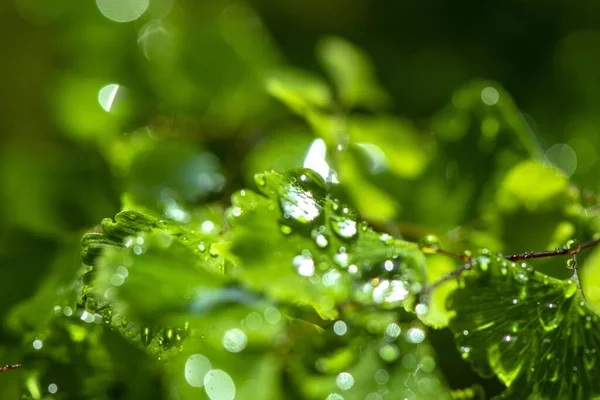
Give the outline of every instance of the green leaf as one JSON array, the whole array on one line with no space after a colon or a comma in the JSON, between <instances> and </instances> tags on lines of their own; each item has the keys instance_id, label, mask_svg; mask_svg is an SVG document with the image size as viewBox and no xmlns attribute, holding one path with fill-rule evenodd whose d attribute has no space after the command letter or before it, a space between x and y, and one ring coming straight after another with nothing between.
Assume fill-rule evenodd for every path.
<instances>
[{"instance_id":1,"label":"green leaf","mask_svg":"<svg viewBox=\"0 0 600 400\"><path fill-rule=\"evenodd\" d=\"M117 214L114 222L108 218L101 223L102 232L86 234L82 240L82 260L88 267L83 279L81 305L85 311L82 319L100 320L150 353L161 354L169 352L187 336L187 325L183 322L169 326L170 321L178 315L207 313L215 307L228 302L242 302L247 300L243 293L231 293L225 287L228 279L224 276L225 260L212 248L218 239L200 230L191 230L138 211L127 210Z\"/></svg>"},{"instance_id":2,"label":"green leaf","mask_svg":"<svg viewBox=\"0 0 600 400\"><path fill-rule=\"evenodd\" d=\"M501 258L479 256L473 268L465 273L458 289L449 298L447 307L456 314L450 322L450 328L454 333L458 348L464 358L483 376L496 375L508 388L498 398L522 399L526 398L547 399L590 399L600 397L600 383L595 376L600 338L598 327L600 316L585 301L577 287L577 278L561 281L532 270L530 265L511 263Z\"/></svg>"},{"instance_id":3,"label":"green leaf","mask_svg":"<svg viewBox=\"0 0 600 400\"><path fill-rule=\"evenodd\" d=\"M372 110L379 109L388 105L390 101L389 96L378 82L373 65L365 52L346 40L339 37L329 37L324 39L318 44L317 51L318 58L324 68L335 84L337 89L340 102L346 108L364 107Z\"/></svg>"},{"instance_id":4,"label":"green leaf","mask_svg":"<svg viewBox=\"0 0 600 400\"><path fill-rule=\"evenodd\" d=\"M420 144L415 130L408 122L401 119L389 116L366 117L350 117L348 123L348 136L350 143L360 148L369 160L369 169L374 172L381 172L389 169L394 174L403 178L416 178L422 173L427 164L426 153Z\"/></svg>"},{"instance_id":5,"label":"green leaf","mask_svg":"<svg viewBox=\"0 0 600 400\"><path fill-rule=\"evenodd\" d=\"M451 102L432 119L432 128L436 135L444 141L451 142L459 141L471 130L478 130L480 134L477 141L477 147L480 152L487 152L495 147L497 141L503 140L501 133L505 130L511 133L515 139L513 144L525 150L530 157L540 160L543 156L530 127L510 96L497 82L478 79L470 82L457 89L453 95ZM473 120L478 121L477 125L473 124Z\"/></svg>"},{"instance_id":6,"label":"green leaf","mask_svg":"<svg viewBox=\"0 0 600 400\"><path fill-rule=\"evenodd\" d=\"M380 188L374 185L368 174L363 173L355 156L349 152L342 152L339 157L338 161L339 165L338 171L339 175L343 182L350 182L344 186L351 197L357 208L361 211L364 218L373 221L387 221L392 219L398 214L400 207L398 201L389 194Z\"/></svg>"},{"instance_id":7,"label":"green leaf","mask_svg":"<svg viewBox=\"0 0 600 400\"><path fill-rule=\"evenodd\" d=\"M336 305L349 299L384 306L401 305L406 297L423 287L425 275L423 255L415 244L395 239L389 235L377 233L360 221L357 211L329 196L322 178L311 170L298 170L283 175L273 172L257 175L256 181L264 196L248 190L239 191L232 198L233 207L229 210L231 252L239 261L240 267L231 274L244 285L279 301L295 304L312 306L324 319L334 318L338 313Z\"/></svg>"},{"instance_id":8,"label":"green leaf","mask_svg":"<svg viewBox=\"0 0 600 400\"><path fill-rule=\"evenodd\" d=\"M313 108L328 108L331 104L332 98L329 88L322 78L318 76L305 71L288 68L289 69L280 68L269 75L266 81L266 88L270 94L281 101L294 111L300 115L306 115Z\"/></svg>"},{"instance_id":9,"label":"green leaf","mask_svg":"<svg viewBox=\"0 0 600 400\"><path fill-rule=\"evenodd\" d=\"M369 398L388 399L450 399L450 393L439 370L435 353L428 340L426 330L418 323L399 323L396 313L377 311L366 313L360 312L351 314L331 325L327 329L320 337L300 340L295 343L301 355L289 365L293 382L305 399L336 399L335 395L354 400Z\"/></svg>"},{"instance_id":10,"label":"green leaf","mask_svg":"<svg viewBox=\"0 0 600 400\"><path fill-rule=\"evenodd\" d=\"M511 169L505 177L499 190L497 200L501 208L509 211L523 206L531 210L539 208L546 208L557 203L563 203L568 197L568 180L557 168L550 166L546 166L538 162L532 160L528 160L520 163Z\"/></svg>"}]
</instances>

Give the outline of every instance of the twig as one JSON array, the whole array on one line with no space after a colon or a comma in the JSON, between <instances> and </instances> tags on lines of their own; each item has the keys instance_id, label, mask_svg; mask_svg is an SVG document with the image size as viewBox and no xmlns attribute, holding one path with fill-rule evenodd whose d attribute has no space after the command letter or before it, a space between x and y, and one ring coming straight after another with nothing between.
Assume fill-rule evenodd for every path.
<instances>
[{"instance_id":1,"label":"twig","mask_svg":"<svg viewBox=\"0 0 600 400\"><path fill-rule=\"evenodd\" d=\"M513 255L503 256L506 259L510 261L516 261L530 259L542 258L565 255L570 256L577 254L584 250L595 246L600 243L600 238L597 238L571 248L567 247L551 251L531 252L527 252Z\"/></svg>"},{"instance_id":2,"label":"twig","mask_svg":"<svg viewBox=\"0 0 600 400\"><path fill-rule=\"evenodd\" d=\"M518 254L501 256L508 261L516 261L533 259L560 256L566 255L572 257L573 263L571 267L575 270L573 278L577 285L579 291L585 300L577 272L577 268L576 255L582 251L600 244L600 237L575 246L566 246L560 249L551 251L531 252L526 252ZM417 295L427 298L432 291L439 286L444 283L468 270L473 266L475 259L469 256L444 250L436 247L423 247L424 253L435 254L442 254L465 262L462 266L446 274L441 278L421 290Z\"/></svg>"},{"instance_id":3,"label":"twig","mask_svg":"<svg viewBox=\"0 0 600 400\"><path fill-rule=\"evenodd\" d=\"M13 365L6 365L2 367L0 367L0 372L3 372L11 370L20 368L21 366L21 364L17 364Z\"/></svg>"}]
</instances>

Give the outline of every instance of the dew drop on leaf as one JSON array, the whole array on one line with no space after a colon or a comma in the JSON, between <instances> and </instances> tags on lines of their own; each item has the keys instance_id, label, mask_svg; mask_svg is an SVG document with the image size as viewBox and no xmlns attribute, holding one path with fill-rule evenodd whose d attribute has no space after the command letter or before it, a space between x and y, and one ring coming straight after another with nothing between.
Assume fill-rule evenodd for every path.
<instances>
[{"instance_id":1,"label":"dew drop on leaf","mask_svg":"<svg viewBox=\"0 0 600 400\"><path fill-rule=\"evenodd\" d=\"M422 251L426 253L434 253L441 248L441 243L438 237L434 235L427 235L421 239L419 243L419 245Z\"/></svg>"},{"instance_id":2,"label":"dew drop on leaf","mask_svg":"<svg viewBox=\"0 0 600 400\"><path fill-rule=\"evenodd\" d=\"M284 224L280 224L280 230L282 234L286 235L286 236L291 234L292 232L292 228L289 226Z\"/></svg>"},{"instance_id":3,"label":"dew drop on leaf","mask_svg":"<svg viewBox=\"0 0 600 400\"><path fill-rule=\"evenodd\" d=\"M152 337L152 328L148 327L143 327L141 330L141 340L144 345L146 345L150 344Z\"/></svg>"},{"instance_id":4,"label":"dew drop on leaf","mask_svg":"<svg viewBox=\"0 0 600 400\"><path fill-rule=\"evenodd\" d=\"M322 202L324 199L326 190L324 181L318 174L311 170L303 169L289 174L290 181L279 187L279 202L284 218L298 223L304 225L314 222L322 216Z\"/></svg>"},{"instance_id":5,"label":"dew drop on leaf","mask_svg":"<svg viewBox=\"0 0 600 400\"><path fill-rule=\"evenodd\" d=\"M310 254L311 253L304 253L297 256L293 259L293 265L296 271L299 275L309 277L313 275L315 271L315 267L314 262Z\"/></svg>"},{"instance_id":6,"label":"dew drop on leaf","mask_svg":"<svg viewBox=\"0 0 600 400\"><path fill-rule=\"evenodd\" d=\"M256 174L254 177L256 183L259 187L263 187L266 186L266 179L264 174L260 173L261 174Z\"/></svg>"},{"instance_id":7,"label":"dew drop on leaf","mask_svg":"<svg viewBox=\"0 0 600 400\"><path fill-rule=\"evenodd\" d=\"M358 211L348 206L344 205L338 207L336 212L331 215L330 220L331 228L336 235L342 239L347 240L355 238L358 232L358 224L359 216Z\"/></svg>"}]
</instances>

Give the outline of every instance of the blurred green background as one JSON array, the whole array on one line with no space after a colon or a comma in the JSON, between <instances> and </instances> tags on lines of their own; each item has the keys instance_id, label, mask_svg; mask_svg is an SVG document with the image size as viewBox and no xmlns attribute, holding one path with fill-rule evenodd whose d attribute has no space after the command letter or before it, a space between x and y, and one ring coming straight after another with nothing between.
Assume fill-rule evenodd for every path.
<instances>
[{"instance_id":1,"label":"blurred green background","mask_svg":"<svg viewBox=\"0 0 600 400\"><path fill-rule=\"evenodd\" d=\"M599 189L597 154L600 143L600 2L517 1L480 2L332 0L328 1L96 0L11 0L0 2L0 72L3 94L0 104L0 284L0 364L27 361L28 333L39 329L36 318L26 319L22 307L36 309L45 302L44 291L70 291L79 269L79 240L84 233L120 210L122 193L127 192L140 204L176 220L185 220L185 212L165 201L164 185L167 181L183 209L209 203L225 208L233 191L254 186L252 175L264 170L300 167L314 138L322 137L330 151L339 142L348 147L352 158L334 157L344 193L375 226L413 240L431 232L441 235L450 248L461 249L482 246L512 253L556 247L574 235L582 239L597 231L595 223L583 223L565 208L564 196L574 196L593 211ZM561 184L533 199L518 196L532 186L520 178L509 179L513 166L530 159L556 166L579 189L574 194ZM21 391L20 372L0 375L0 398L18 398ZM455 373L447 379L459 389L478 379ZM600 290L593 285L592 301L600 299ZM385 168L380 169L378 152L384 152ZM137 367L124 359L123 370ZM126 346L114 338L114 349ZM441 333L440 344L452 343ZM556 206L549 200L562 195Z\"/></svg>"}]
</instances>

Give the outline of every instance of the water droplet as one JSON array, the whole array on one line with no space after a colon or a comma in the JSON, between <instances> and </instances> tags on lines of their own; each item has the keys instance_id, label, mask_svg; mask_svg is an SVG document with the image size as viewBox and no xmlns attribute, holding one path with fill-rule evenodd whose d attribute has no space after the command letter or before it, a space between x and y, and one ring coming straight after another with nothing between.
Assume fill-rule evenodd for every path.
<instances>
[{"instance_id":1,"label":"water droplet","mask_svg":"<svg viewBox=\"0 0 600 400\"><path fill-rule=\"evenodd\" d=\"M520 271L514 275L514 280L518 283L523 284L527 282L528 282L529 278L528 274L522 271Z\"/></svg>"},{"instance_id":2,"label":"water droplet","mask_svg":"<svg viewBox=\"0 0 600 400\"><path fill-rule=\"evenodd\" d=\"M372 297L374 302L379 304L384 303L391 303L403 301L409 294L409 292L405 287L404 283L399 280L381 280L373 289Z\"/></svg>"},{"instance_id":3,"label":"water droplet","mask_svg":"<svg viewBox=\"0 0 600 400\"><path fill-rule=\"evenodd\" d=\"M318 247L322 248L326 248L329 242L328 241L325 235L321 234L318 234L315 239L315 241Z\"/></svg>"},{"instance_id":4,"label":"water droplet","mask_svg":"<svg viewBox=\"0 0 600 400\"><path fill-rule=\"evenodd\" d=\"M339 271L335 269L331 269L323 275L322 280L323 285L327 286L328 287L333 286L339 279L342 275Z\"/></svg>"},{"instance_id":5,"label":"water droplet","mask_svg":"<svg viewBox=\"0 0 600 400\"><path fill-rule=\"evenodd\" d=\"M293 172L287 175L290 180L289 184L283 185L279 188L279 201L283 214L284 218L304 225L316 221L322 214L322 203L326 193L324 180L318 174L311 170L305 169Z\"/></svg>"},{"instance_id":6,"label":"water droplet","mask_svg":"<svg viewBox=\"0 0 600 400\"><path fill-rule=\"evenodd\" d=\"M143 327L141 330L141 342L145 345L151 344L150 343L152 339L152 328L148 327Z\"/></svg>"},{"instance_id":7,"label":"water droplet","mask_svg":"<svg viewBox=\"0 0 600 400\"><path fill-rule=\"evenodd\" d=\"M424 253L428 253L431 254L436 253L436 251L440 249L441 245L441 243L438 237L434 235L427 235L421 239L419 243L419 245L421 249Z\"/></svg>"},{"instance_id":8,"label":"water droplet","mask_svg":"<svg viewBox=\"0 0 600 400\"><path fill-rule=\"evenodd\" d=\"M200 387L204 386L204 379L206 374L210 371L212 367L209 359L204 356L200 354L194 354L189 356L186 362L184 369L184 375L186 380L190 386L195 387Z\"/></svg>"},{"instance_id":9,"label":"water droplet","mask_svg":"<svg viewBox=\"0 0 600 400\"><path fill-rule=\"evenodd\" d=\"M499 98L499 93L497 89L493 87L487 87L482 90L481 95L481 99L483 103L490 106L494 105L498 102Z\"/></svg>"},{"instance_id":10,"label":"water droplet","mask_svg":"<svg viewBox=\"0 0 600 400\"><path fill-rule=\"evenodd\" d=\"M219 251L215 245L213 244L212 243L209 247L209 252L210 256L215 258L219 256Z\"/></svg>"},{"instance_id":11,"label":"water droplet","mask_svg":"<svg viewBox=\"0 0 600 400\"><path fill-rule=\"evenodd\" d=\"M336 335L341 336L343 336L347 331L347 326L345 322L340 320L338 321L336 321L333 326L333 329Z\"/></svg>"},{"instance_id":12,"label":"water droplet","mask_svg":"<svg viewBox=\"0 0 600 400\"><path fill-rule=\"evenodd\" d=\"M385 330L385 336L386 340L391 341L389 342L393 341L398 338L401 333L401 328L397 323L393 322L393 323L388 324Z\"/></svg>"},{"instance_id":13,"label":"water droplet","mask_svg":"<svg viewBox=\"0 0 600 400\"><path fill-rule=\"evenodd\" d=\"M39 350L43 347L43 343L42 340L36 339L35 339L32 344L33 348L37 350Z\"/></svg>"},{"instance_id":14,"label":"water droplet","mask_svg":"<svg viewBox=\"0 0 600 400\"><path fill-rule=\"evenodd\" d=\"M282 233L282 234L286 235L286 236L291 234L292 232L292 228L289 226L284 224L280 224L280 230Z\"/></svg>"},{"instance_id":15,"label":"water droplet","mask_svg":"<svg viewBox=\"0 0 600 400\"><path fill-rule=\"evenodd\" d=\"M503 337L503 341L509 343L507 342L512 342L516 340L516 337L508 334L507 334Z\"/></svg>"},{"instance_id":16,"label":"water droplet","mask_svg":"<svg viewBox=\"0 0 600 400\"><path fill-rule=\"evenodd\" d=\"M254 177L256 184L260 187L265 187L267 182L264 174L260 173L261 174L256 174Z\"/></svg>"},{"instance_id":17,"label":"water droplet","mask_svg":"<svg viewBox=\"0 0 600 400\"><path fill-rule=\"evenodd\" d=\"M52 394L53 394L57 393L58 389L58 388L57 384L53 383L52 383L48 385L48 392Z\"/></svg>"},{"instance_id":18,"label":"water droplet","mask_svg":"<svg viewBox=\"0 0 600 400\"><path fill-rule=\"evenodd\" d=\"M204 384L206 393L211 400L233 400L235 397L236 389L235 384L231 377L224 370L214 369L216 370L211 370L204 376Z\"/></svg>"},{"instance_id":19,"label":"water droplet","mask_svg":"<svg viewBox=\"0 0 600 400\"><path fill-rule=\"evenodd\" d=\"M575 239L571 239L566 242L565 247L567 250L571 250L575 249L578 245L578 243Z\"/></svg>"},{"instance_id":20,"label":"water droplet","mask_svg":"<svg viewBox=\"0 0 600 400\"><path fill-rule=\"evenodd\" d=\"M349 240L357 236L358 230L358 226L359 214L357 210L348 206L340 206L337 213L332 214L330 220L331 228L336 235L342 239Z\"/></svg>"},{"instance_id":21,"label":"water droplet","mask_svg":"<svg viewBox=\"0 0 600 400\"><path fill-rule=\"evenodd\" d=\"M160 339L160 343L164 346L168 348L172 346L176 340L176 331L172 328L168 328L163 331L161 336Z\"/></svg>"},{"instance_id":22,"label":"water droplet","mask_svg":"<svg viewBox=\"0 0 600 400\"><path fill-rule=\"evenodd\" d=\"M374 377L376 382L380 385L385 385L389 380L389 376L390 378L388 371L384 369L378 369L375 373Z\"/></svg>"},{"instance_id":23,"label":"water droplet","mask_svg":"<svg viewBox=\"0 0 600 400\"><path fill-rule=\"evenodd\" d=\"M400 354L400 350L398 346L394 344L385 344L381 346L379 350L379 354L381 358L382 359L387 362L393 362L399 358Z\"/></svg>"},{"instance_id":24,"label":"water droplet","mask_svg":"<svg viewBox=\"0 0 600 400\"><path fill-rule=\"evenodd\" d=\"M393 242L393 238L390 234L386 233L384 233L380 235L380 241L386 244L390 244Z\"/></svg>"},{"instance_id":25,"label":"water droplet","mask_svg":"<svg viewBox=\"0 0 600 400\"><path fill-rule=\"evenodd\" d=\"M463 359L467 359L469 356L472 349L470 348L472 347L465 346L461 346L460 349L461 356Z\"/></svg>"},{"instance_id":26,"label":"water droplet","mask_svg":"<svg viewBox=\"0 0 600 400\"><path fill-rule=\"evenodd\" d=\"M201 230L206 233L211 233L215 228L215 223L209 220L205 220L201 225ZM238 218L241 214L241 209L238 207L234 207L232 210L232 214ZM240 211L236 214L237 210L239 210Z\"/></svg>"},{"instance_id":27,"label":"water droplet","mask_svg":"<svg viewBox=\"0 0 600 400\"><path fill-rule=\"evenodd\" d=\"M206 250L206 245L202 242L201 241L198 245L198 250L201 252L205 252Z\"/></svg>"},{"instance_id":28,"label":"water droplet","mask_svg":"<svg viewBox=\"0 0 600 400\"><path fill-rule=\"evenodd\" d=\"M575 259L573 258L569 258L566 263L567 268L570 269L575 269L577 265L577 263Z\"/></svg>"},{"instance_id":29,"label":"water droplet","mask_svg":"<svg viewBox=\"0 0 600 400\"><path fill-rule=\"evenodd\" d=\"M261 314L255 311L253 311L248 314L243 323L244 323L243 327L248 330L251 331L257 331L261 329L263 325L263 318Z\"/></svg>"},{"instance_id":30,"label":"water droplet","mask_svg":"<svg viewBox=\"0 0 600 400\"><path fill-rule=\"evenodd\" d=\"M406 341L410 343L420 343L424 341L425 337L425 331L419 328L410 328L406 333L405 338L406 336Z\"/></svg>"},{"instance_id":31,"label":"water droplet","mask_svg":"<svg viewBox=\"0 0 600 400\"><path fill-rule=\"evenodd\" d=\"M242 330L236 329L230 329L223 334L222 343L224 348L229 351L233 353L237 353L241 351L246 347L247 343L247 335Z\"/></svg>"},{"instance_id":32,"label":"water droplet","mask_svg":"<svg viewBox=\"0 0 600 400\"><path fill-rule=\"evenodd\" d=\"M264 312L264 317L268 324L276 324L280 322L281 318L281 314L279 310L277 308L273 307L267 307Z\"/></svg>"},{"instance_id":33,"label":"water droplet","mask_svg":"<svg viewBox=\"0 0 600 400\"><path fill-rule=\"evenodd\" d=\"M341 267L345 267L347 266L349 261L349 257L344 247L341 247L338 252L338 253L334 254L333 259L334 262Z\"/></svg>"},{"instance_id":34,"label":"water droplet","mask_svg":"<svg viewBox=\"0 0 600 400\"><path fill-rule=\"evenodd\" d=\"M354 378L350 373L346 372L340 372L336 378L336 383L338 387L342 390L346 391L350 389L354 386Z\"/></svg>"},{"instance_id":35,"label":"water droplet","mask_svg":"<svg viewBox=\"0 0 600 400\"><path fill-rule=\"evenodd\" d=\"M331 393L327 396L326 400L344 400L344 397L341 395L337 393Z\"/></svg>"},{"instance_id":36,"label":"water droplet","mask_svg":"<svg viewBox=\"0 0 600 400\"><path fill-rule=\"evenodd\" d=\"M427 314L429 310L429 308L427 304L420 303L415 306L415 311L417 315L422 315L420 316Z\"/></svg>"},{"instance_id":37,"label":"water droplet","mask_svg":"<svg viewBox=\"0 0 600 400\"><path fill-rule=\"evenodd\" d=\"M309 253L305 251L302 255L299 255L293 258L293 265L296 271L299 275L309 277L313 275L315 271L315 266L312 257Z\"/></svg>"}]
</instances>

